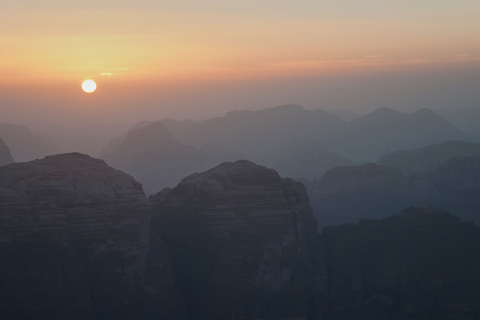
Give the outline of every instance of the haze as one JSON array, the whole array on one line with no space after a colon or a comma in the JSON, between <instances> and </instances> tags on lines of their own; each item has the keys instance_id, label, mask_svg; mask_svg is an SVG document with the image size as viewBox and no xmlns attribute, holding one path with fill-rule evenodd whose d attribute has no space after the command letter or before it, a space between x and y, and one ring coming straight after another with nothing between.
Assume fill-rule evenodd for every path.
<instances>
[{"instance_id":1,"label":"haze","mask_svg":"<svg viewBox=\"0 0 480 320\"><path fill-rule=\"evenodd\" d=\"M38 126L55 126L126 125L136 121L155 118L200 119L223 115L227 110L244 109L260 109L288 103L298 103L309 109L349 109L361 113L380 107L392 107L402 110L414 110L424 106L436 109L478 105L480 78L480 5L478 1L377 1L241 1L236 2L187 0L171 2L161 1L31 1L4 2L0 16L0 115L3 121ZM87 78L93 78L98 84L97 93L85 96L79 85Z\"/></svg>"}]
</instances>

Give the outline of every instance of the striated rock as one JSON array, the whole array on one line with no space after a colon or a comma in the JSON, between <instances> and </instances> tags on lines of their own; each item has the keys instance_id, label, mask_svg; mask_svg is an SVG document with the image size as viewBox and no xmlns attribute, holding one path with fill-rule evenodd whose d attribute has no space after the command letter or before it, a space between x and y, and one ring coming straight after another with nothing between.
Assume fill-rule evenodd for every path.
<instances>
[{"instance_id":1,"label":"striated rock","mask_svg":"<svg viewBox=\"0 0 480 320\"><path fill-rule=\"evenodd\" d=\"M453 158L463 156L480 155L480 144L462 141L448 141L437 144L427 146L423 148L396 152L385 155L376 161L377 164L396 168L407 174L414 174L414 173L431 171L439 167L445 162Z\"/></svg>"},{"instance_id":2,"label":"striated rock","mask_svg":"<svg viewBox=\"0 0 480 320\"><path fill-rule=\"evenodd\" d=\"M153 227L162 234L171 252L177 278L191 319L317 319L317 301L321 292L326 293L326 265L316 230L316 221L308 202L305 186L290 179L283 179L274 171L247 161L225 162L206 172L189 176L171 190L166 190L150 197L154 204Z\"/></svg>"},{"instance_id":3,"label":"striated rock","mask_svg":"<svg viewBox=\"0 0 480 320\"><path fill-rule=\"evenodd\" d=\"M151 204L143 193L142 186L130 176L107 166L104 162L78 153L52 156L26 163L11 164L0 168L0 318L5 319L183 319L182 303L179 297L167 248L157 236L150 237Z\"/></svg>"},{"instance_id":4,"label":"striated rock","mask_svg":"<svg viewBox=\"0 0 480 320\"><path fill-rule=\"evenodd\" d=\"M433 207L410 207L391 217L381 220L364 220L356 225L351 224L335 227L324 227L322 237L329 254L329 280L330 310L328 319L478 319L480 312L480 229L470 223L464 223L446 211Z\"/></svg>"},{"instance_id":5,"label":"striated rock","mask_svg":"<svg viewBox=\"0 0 480 320\"><path fill-rule=\"evenodd\" d=\"M0 139L0 166L13 163L14 161L11 154L9 149L7 145L4 143L2 139Z\"/></svg>"}]
</instances>

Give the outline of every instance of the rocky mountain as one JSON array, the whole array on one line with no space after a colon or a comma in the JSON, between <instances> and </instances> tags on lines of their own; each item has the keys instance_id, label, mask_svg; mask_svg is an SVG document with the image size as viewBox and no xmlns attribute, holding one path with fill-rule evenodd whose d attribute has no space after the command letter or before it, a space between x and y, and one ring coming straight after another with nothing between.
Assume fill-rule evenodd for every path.
<instances>
[{"instance_id":1,"label":"rocky mountain","mask_svg":"<svg viewBox=\"0 0 480 320\"><path fill-rule=\"evenodd\" d=\"M439 167L445 162L456 157L463 157L473 155L480 155L480 144L462 141L447 141L437 144L431 145L421 148L403 151L399 151L382 156L375 162L378 164L399 169L406 174L411 174L421 172L431 171Z\"/></svg>"},{"instance_id":2,"label":"rocky mountain","mask_svg":"<svg viewBox=\"0 0 480 320\"><path fill-rule=\"evenodd\" d=\"M126 171L142 183L148 192L157 191L165 187L174 186L184 177L195 172L203 171L225 161L241 159L244 155L214 146L205 146L200 149L180 143L160 121L150 123L146 122L138 125L121 137L112 141L104 150L105 154L101 157L115 168Z\"/></svg>"},{"instance_id":3,"label":"rocky mountain","mask_svg":"<svg viewBox=\"0 0 480 320\"><path fill-rule=\"evenodd\" d=\"M0 139L0 166L1 166L15 162L14 161L14 160L7 145L4 143L2 139Z\"/></svg>"},{"instance_id":4,"label":"rocky mountain","mask_svg":"<svg viewBox=\"0 0 480 320\"><path fill-rule=\"evenodd\" d=\"M364 220L355 225L351 224L325 228L321 234L329 255L329 314L328 319L479 319L480 309L480 228L470 223L465 223L443 210L433 207L410 207L391 217L381 220Z\"/></svg>"},{"instance_id":5,"label":"rocky mountain","mask_svg":"<svg viewBox=\"0 0 480 320\"><path fill-rule=\"evenodd\" d=\"M311 185L309 191L310 200L320 227L358 221L365 218L381 218L386 217L409 205L424 205L433 204L451 212L465 221L471 221L480 226L480 155L478 156L456 157L446 162L438 168L432 171L405 175L399 169L373 164L338 167L327 172L322 178Z\"/></svg>"},{"instance_id":6,"label":"rocky mountain","mask_svg":"<svg viewBox=\"0 0 480 320\"><path fill-rule=\"evenodd\" d=\"M177 277L191 320L202 319L316 319L318 315L315 303L319 287L326 291L326 267L316 230L316 221L313 215L304 186L290 179L283 179L274 171L247 161L225 162L208 171L184 178L174 189L168 189L150 197L154 204L153 227L160 232L171 251Z\"/></svg>"},{"instance_id":7,"label":"rocky mountain","mask_svg":"<svg viewBox=\"0 0 480 320\"><path fill-rule=\"evenodd\" d=\"M235 111L229 112L223 117L202 121L179 137L182 142L199 147L206 144L216 145L245 154L253 158L262 157L278 151L291 141L315 139L321 142L327 135L332 135L346 127L347 123L339 117L322 110L306 110L302 107L297 105L286 105L273 108L269 108L256 111Z\"/></svg>"},{"instance_id":8,"label":"rocky mountain","mask_svg":"<svg viewBox=\"0 0 480 320\"><path fill-rule=\"evenodd\" d=\"M310 200L316 216L319 221L319 228L351 222L355 223L366 218L384 218L410 205L424 205L438 200L438 194L427 176L419 175L413 178L407 177L397 169L370 163L366 165L337 167L329 171L309 190Z\"/></svg>"},{"instance_id":9,"label":"rocky mountain","mask_svg":"<svg viewBox=\"0 0 480 320\"><path fill-rule=\"evenodd\" d=\"M31 162L11 164L0 168L0 318L7 319L185 319L183 304L177 288L168 249L158 237L150 235L151 205L145 196L141 185L130 176L107 166L104 162L81 154L72 153L52 156Z\"/></svg>"},{"instance_id":10,"label":"rocky mountain","mask_svg":"<svg viewBox=\"0 0 480 320\"><path fill-rule=\"evenodd\" d=\"M0 137L9 147L12 157L18 162L22 162L44 157L51 154L57 153L59 149L40 135L31 131L27 126L7 123L0 124Z\"/></svg>"},{"instance_id":11,"label":"rocky mountain","mask_svg":"<svg viewBox=\"0 0 480 320\"><path fill-rule=\"evenodd\" d=\"M382 155L400 150L405 150L423 147L430 144L453 140L474 141L479 139L464 132L440 116L430 109L421 109L411 114L402 113L388 108L381 108L375 111L351 121L346 129L336 135L330 136L327 146L331 147L332 151L355 161L363 161L367 162L376 160Z\"/></svg>"},{"instance_id":12,"label":"rocky mountain","mask_svg":"<svg viewBox=\"0 0 480 320\"><path fill-rule=\"evenodd\" d=\"M284 147L277 151L261 158L255 159L258 163L274 169L282 176L286 177L318 179L322 177L325 172L337 166L354 165L353 161L335 154L316 140L297 140L286 143Z\"/></svg>"}]
</instances>

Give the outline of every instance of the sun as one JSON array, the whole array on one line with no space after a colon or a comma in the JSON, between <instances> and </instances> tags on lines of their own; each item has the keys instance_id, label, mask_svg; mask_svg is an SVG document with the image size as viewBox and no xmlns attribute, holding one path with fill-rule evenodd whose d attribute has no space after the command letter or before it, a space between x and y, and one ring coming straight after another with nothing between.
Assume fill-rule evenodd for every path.
<instances>
[{"instance_id":1,"label":"sun","mask_svg":"<svg viewBox=\"0 0 480 320\"><path fill-rule=\"evenodd\" d=\"M96 83L92 80L85 80L82 84L82 88L85 92L90 93L95 91L97 86L96 87Z\"/></svg>"}]
</instances>

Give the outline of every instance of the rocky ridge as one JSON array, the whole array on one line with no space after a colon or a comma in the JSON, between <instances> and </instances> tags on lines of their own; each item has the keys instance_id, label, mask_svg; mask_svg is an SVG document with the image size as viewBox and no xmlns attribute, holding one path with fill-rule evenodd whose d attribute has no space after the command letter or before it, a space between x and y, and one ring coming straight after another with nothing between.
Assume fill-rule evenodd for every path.
<instances>
[{"instance_id":1,"label":"rocky ridge","mask_svg":"<svg viewBox=\"0 0 480 320\"><path fill-rule=\"evenodd\" d=\"M143 192L141 185L130 176L107 166L104 162L85 155L72 153L52 156L26 163L11 164L0 168L0 318L7 319L146 319L153 315L165 319L182 319L182 305L176 287L168 250L161 241L150 237L151 205Z\"/></svg>"}]
</instances>

